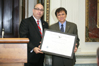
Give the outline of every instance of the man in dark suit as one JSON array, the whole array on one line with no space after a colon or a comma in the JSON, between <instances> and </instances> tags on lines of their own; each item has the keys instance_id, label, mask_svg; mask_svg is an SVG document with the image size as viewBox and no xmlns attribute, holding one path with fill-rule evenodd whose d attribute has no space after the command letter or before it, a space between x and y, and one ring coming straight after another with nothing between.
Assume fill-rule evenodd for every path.
<instances>
[{"instance_id":1,"label":"man in dark suit","mask_svg":"<svg viewBox=\"0 0 99 66\"><path fill-rule=\"evenodd\" d=\"M57 9L55 13L56 16L58 20L58 22L54 24L49 27L51 30L59 31L70 34L74 34L77 35L77 38L74 51L73 55L73 59L65 58L57 56L54 56L53 54L52 59L52 66L73 66L74 65L76 61L75 56L75 52L76 52L79 45L79 41L77 28L76 24L66 21L67 14L67 10L66 12L65 8L61 7ZM65 48L64 47L64 49L65 49Z\"/></svg>"},{"instance_id":2,"label":"man in dark suit","mask_svg":"<svg viewBox=\"0 0 99 66\"><path fill-rule=\"evenodd\" d=\"M44 9L42 4L38 3L40 4L36 4L33 10L33 16L30 17L26 19L22 20L19 28L19 33L21 38L29 38L29 43L27 44L28 48L28 63L25 64L25 66L43 66L44 58L44 54L45 53L41 52L40 45L43 34L43 30L46 28L48 28L48 26L47 22L46 22L42 20L41 19L41 18L43 14Z\"/></svg>"},{"instance_id":3,"label":"man in dark suit","mask_svg":"<svg viewBox=\"0 0 99 66\"><path fill-rule=\"evenodd\" d=\"M97 66L99 66L99 48L98 46L97 53Z\"/></svg>"}]
</instances>

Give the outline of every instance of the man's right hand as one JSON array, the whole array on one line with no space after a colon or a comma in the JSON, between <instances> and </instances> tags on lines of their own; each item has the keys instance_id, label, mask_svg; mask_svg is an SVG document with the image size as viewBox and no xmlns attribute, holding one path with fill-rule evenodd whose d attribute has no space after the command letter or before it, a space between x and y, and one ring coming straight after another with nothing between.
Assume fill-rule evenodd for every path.
<instances>
[{"instance_id":1,"label":"man's right hand","mask_svg":"<svg viewBox=\"0 0 99 66\"><path fill-rule=\"evenodd\" d=\"M32 50L37 54L39 53L43 54L44 53L40 51L42 50L38 47L36 47Z\"/></svg>"}]
</instances>

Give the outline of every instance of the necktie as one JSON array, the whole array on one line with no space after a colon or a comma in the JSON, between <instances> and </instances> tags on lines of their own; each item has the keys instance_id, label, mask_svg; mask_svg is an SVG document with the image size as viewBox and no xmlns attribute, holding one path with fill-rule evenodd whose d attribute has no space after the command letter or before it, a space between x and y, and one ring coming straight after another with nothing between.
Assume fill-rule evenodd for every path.
<instances>
[{"instance_id":1,"label":"necktie","mask_svg":"<svg viewBox=\"0 0 99 66\"><path fill-rule=\"evenodd\" d=\"M64 28L62 23L61 26L61 32L64 32Z\"/></svg>"},{"instance_id":2,"label":"necktie","mask_svg":"<svg viewBox=\"0 0 99 66\"><path fill-rule=\"evenodd\" d=\"M37 26L38 24L39 31L41 35L42 38L42 34L41 29L39 23L39 21L37 21Z\"/></svg>"}]
</instances>

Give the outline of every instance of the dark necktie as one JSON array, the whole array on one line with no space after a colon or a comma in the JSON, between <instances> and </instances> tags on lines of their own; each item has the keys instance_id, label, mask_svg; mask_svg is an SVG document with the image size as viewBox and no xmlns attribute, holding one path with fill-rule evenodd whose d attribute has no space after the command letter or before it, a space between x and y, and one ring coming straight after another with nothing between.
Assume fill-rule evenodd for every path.
<instances>
[{"instance_id":1,"label":"dark necktie","mask_svg":"<svg viewBox=\"0 0 99 66\"><path fill-rule=\"evenodd\" d=\"M64 28L62 23L61 26L61 32L64 32Z\"/></svg>"},{"instance_id":2,"label":"dark necktie","mask_svg":"<svg viewBox=\"0 0 99 66\"><path fill-rule=\"evenodd\" d=\"M41 35L42 38L42 34L41 29L39 23L39 21L37 21L37 26L38 24L39 31Z\"/></svg>"}]
</instances>

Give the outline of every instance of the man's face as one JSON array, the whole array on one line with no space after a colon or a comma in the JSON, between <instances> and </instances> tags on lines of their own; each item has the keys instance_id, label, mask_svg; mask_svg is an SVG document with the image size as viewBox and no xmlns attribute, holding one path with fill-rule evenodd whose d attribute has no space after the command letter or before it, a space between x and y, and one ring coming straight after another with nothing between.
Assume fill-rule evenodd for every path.
<instances>
[{"instance_id":1,"label":"man's face","mask_svg":"<svg viewBox=\"0 0 99 66\"><path fill-rule=\"evenodd\" d=\"M44 9L42 5L41 4L37 4L33 10L33 14L36 19L40 19L42 17Z\"/></svg>"},{"instance_id":2,"label":"man's face","mask_svg":"<svg viewBox=\"0 0 99 66\"><path fill-rule=\"evenodd\" d=\"M66 20L67 15L66 15L65 11L60 11L62 12L57 13L57 18L59 22L64 23Z\"/></svg>"}]
</instances>

